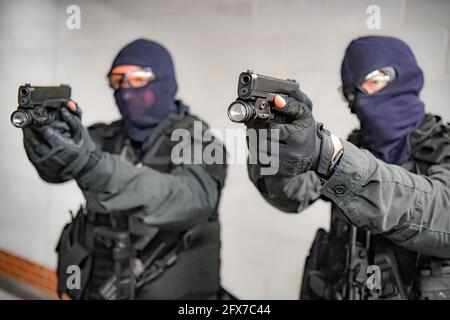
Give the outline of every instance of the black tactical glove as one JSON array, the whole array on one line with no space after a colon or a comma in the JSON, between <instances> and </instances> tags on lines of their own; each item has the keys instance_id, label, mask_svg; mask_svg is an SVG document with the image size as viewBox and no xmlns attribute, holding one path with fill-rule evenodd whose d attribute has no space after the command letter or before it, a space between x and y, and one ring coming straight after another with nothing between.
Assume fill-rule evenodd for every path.
<instances>
[{"instance_id":1,"label":"black tactical glove","mask_svg":"<svg viewBox=\"0 0 450 320\"><path fill-rule=\"evenodd\" d=\"M80 114L74 114L66 108L61 108L60 113L61 120L55 120L50 124L37 127L30 127L24 128L24 144L27 155L29 159L36 168L41 178L47 182L58 183L64 182L81 175L96 165L99 159L99 154L95 150L95 145L91 139L87 130L81 123Z\"/></svg>"},{"instance_id":2,"label":"black tactical glove","mask_svg":"<svg viewBox=\"0 0 450 320\"><path fill-rule=\"evenodd\" d=\"M283 108L272 107L274 111L285 116L283 123L277 122L269 122L265 128L278 130L279 138L278 144L268 135L267 141L259 141L258 150L258 157L260 157L262 152L268 152L264 147L270 145L271 140L279 149L278 153L279 163L279 175L285 177L292 177L313 169L320 175L326 177L329 173L329 169L333 154L334 148L329 132L323 128L322 124L315 121L311 112L312 104L309 98L299 90L290 93ZM271 157L278 155L276 150L271 150ZM252 155L252 149L249 145L250 154ZM249 127L256 128L250 124Z\"/></svg>"}]
</instances>

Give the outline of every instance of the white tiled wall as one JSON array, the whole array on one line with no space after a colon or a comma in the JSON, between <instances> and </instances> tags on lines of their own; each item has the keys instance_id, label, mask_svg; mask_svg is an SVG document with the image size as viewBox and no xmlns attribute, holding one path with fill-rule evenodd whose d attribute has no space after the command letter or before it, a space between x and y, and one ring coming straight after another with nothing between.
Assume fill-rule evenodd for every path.
<instances>
[{"instance_id":1,"label":"white tiled wall","mask_svg":"<svg viewBox=\"0 0 450 320\"><path fill-rule=\"evenodd\" d=\"M75 184L51 185L42 182L27 160L22 145L20 131L10 126L9 117L15 107L17 87L24 82L56 84L69 83L73 89L73 96L83 108L85 124L118 118L111 92L106 85L105 75L114 56L120 47L137 37L156 39L166 45L174 56L179 82L179 96L212 126L221 130L240 126L229 123L225 110L235 95L237 74L243 70L252 69L259 73L297 79L315 103L314 116L335 133L344 137L358 123L338 96L339 68L345 47L352 38L371 33L399 36L409 43L425 73L426 83L422 97L430 111L441 113L446 120L450 120L450 56L449 52L450 4L449 0L349 1L328 0L316 1L282 0L196 0L100 1L0 0L0 131L1 138L0 151L0 247L49 266L55 265L54 248L63 224L69 219L68 208L75 209L83 199ZM266 204L248 180L244 165L231 165L221 207L223 247L222 258L223 285L240 298L297 299L304 259L317 228L328 224L329 204L318 202L300 215L284 214ZM381 30L374 32L366 28L366 7L375 3L381 7ZM66 9L72 3L81 7L81 30L69 30L65 28Z\"/></svg>"}]
</instances>

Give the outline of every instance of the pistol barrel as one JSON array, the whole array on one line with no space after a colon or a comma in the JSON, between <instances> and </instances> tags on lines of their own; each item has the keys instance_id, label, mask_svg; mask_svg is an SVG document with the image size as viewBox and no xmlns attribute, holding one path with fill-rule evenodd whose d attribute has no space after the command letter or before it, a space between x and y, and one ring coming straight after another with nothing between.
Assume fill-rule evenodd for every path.
<instances>
[{"instance_id":1,"label":"pistol barrel","mask_svg":"<svg viewBox=\"0 0 450 320\"><path fill-rule=\"evenodd\" d=\"M284 121L280 115L273 112L271 107L272 101L275 95L287 96L291 95L293 91L299 90L299 84L294 80L285 80L257 74L250 70L243 72L239 75L238 84L238 99L229 105L227 112L229 119L234 122L241 123L246 123L254 120L263 121Z\"/></svg>"},{"instance_id":2,"label":"pistol barrel","mask_svg":"<svg viewBox=\"0 0 450 320\"><path fill-rule=\"evenodd\" d=\"M288 80L279 79L254 73L253 71L249 70L249 71L241 73L239 77L238 88L238 96L241 98L248 98L254 96L264 96L270 93L274 93L288 95L293 91L299 90L299 84L294 80Z\"/></svg>"},{"instance_id":3,"label":"pistol barrel","mask_svg":"<svg viewBox=\"0 0 450 320\"><path fill-rule=\"evenodd\" d=\"M16 128L24 128L31 125L42 125L47 124L55 120L57 110L61 107L65 105L70 98L71 94L71 89L69 85L49 86L33 86L28 83L27 84L20 86L18 90L18 101L19 107L11 115L10 121Z\"/></svg>"},{"instance_id":4,"label":"pistol barrel","mask_svg":"<svg viewBox=\"0 0 450 320\"><path fill-rule=\"evenodd\" d=\"M48 100L69 99L71 95L71 90L70 86L66 85L54 86L31 86L30 84L26 84L19 87L18 94L18 102L19 106L24 107L30 106L38 104L42 104Z\"/></svg>"}]
</instances>

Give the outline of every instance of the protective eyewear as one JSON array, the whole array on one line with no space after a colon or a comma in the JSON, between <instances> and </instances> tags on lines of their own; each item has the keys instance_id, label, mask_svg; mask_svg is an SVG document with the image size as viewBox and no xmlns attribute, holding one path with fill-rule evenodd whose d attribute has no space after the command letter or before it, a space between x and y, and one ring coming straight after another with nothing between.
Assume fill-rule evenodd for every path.
<instances>
[{"instance_id":1,"label":"protective eyewear","mask_svg":"<svg viewBox=\"0 0 450 320\"><path fill-rule=\"evenodd\" d=\"M373 94L381 90L388 85L395 79L396 75L395 69L392 67L385 67L373 71L364 76L358 83L354 88L349 88L344 90L342 86L339 89L342 95L344 100L348 102L353 102L356 97L356 90L368 95Z\"/></svg>"},{"instance_id":2,"label":"protective eyewear","mask_svg":"<svg viewBox=\"0 0 450 320\"><path fill-rule=\"evenodd\" d=\"M125 87L137 88L145 86L156 78L154 73L150 68L141 69L133 70L123 73L110 73L107 75L109 83L109 85L112 89L117 90L125 85Z\"/></svg>"}]
</instances>

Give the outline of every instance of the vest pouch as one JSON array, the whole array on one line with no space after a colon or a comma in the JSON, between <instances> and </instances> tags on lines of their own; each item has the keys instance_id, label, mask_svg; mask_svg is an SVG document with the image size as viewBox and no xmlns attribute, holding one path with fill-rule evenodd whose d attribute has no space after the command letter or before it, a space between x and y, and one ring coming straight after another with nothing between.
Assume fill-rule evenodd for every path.
<instances>
[{"instance_id":1,"label":"vest pouch","mask_svg":"<svg viewBox=\"0 0 450 320\"><path fill-rule=\"evenodd\" d=\"M90 275L92 264L92 255L90 251L86 246L87 223L85 214L81 207L75 218L72 215L72 221L65 225L60 237L56 250L58 257L57 272L57 279L58 281L57 290L58 295L60 299L65 292L72 300L78 300L82 299L85 292L86 284Z\"/></svg>"},{"instance_id":2,"label":"vest pouch","mask_svg":"<svg viewBox=\"0 0 450 320\"><path fill-rule=\"evenodd\" d=\"M329 234L324 230L320 228L317 232L308 256L305 261L305 265L303 274L303 278L301 286L300 299L303 300L321 300L326 298L326 290L327 286L326 277L323 271L324 266L325 268L327 255L329 248Z\"/></svg>"}]
</instances>

